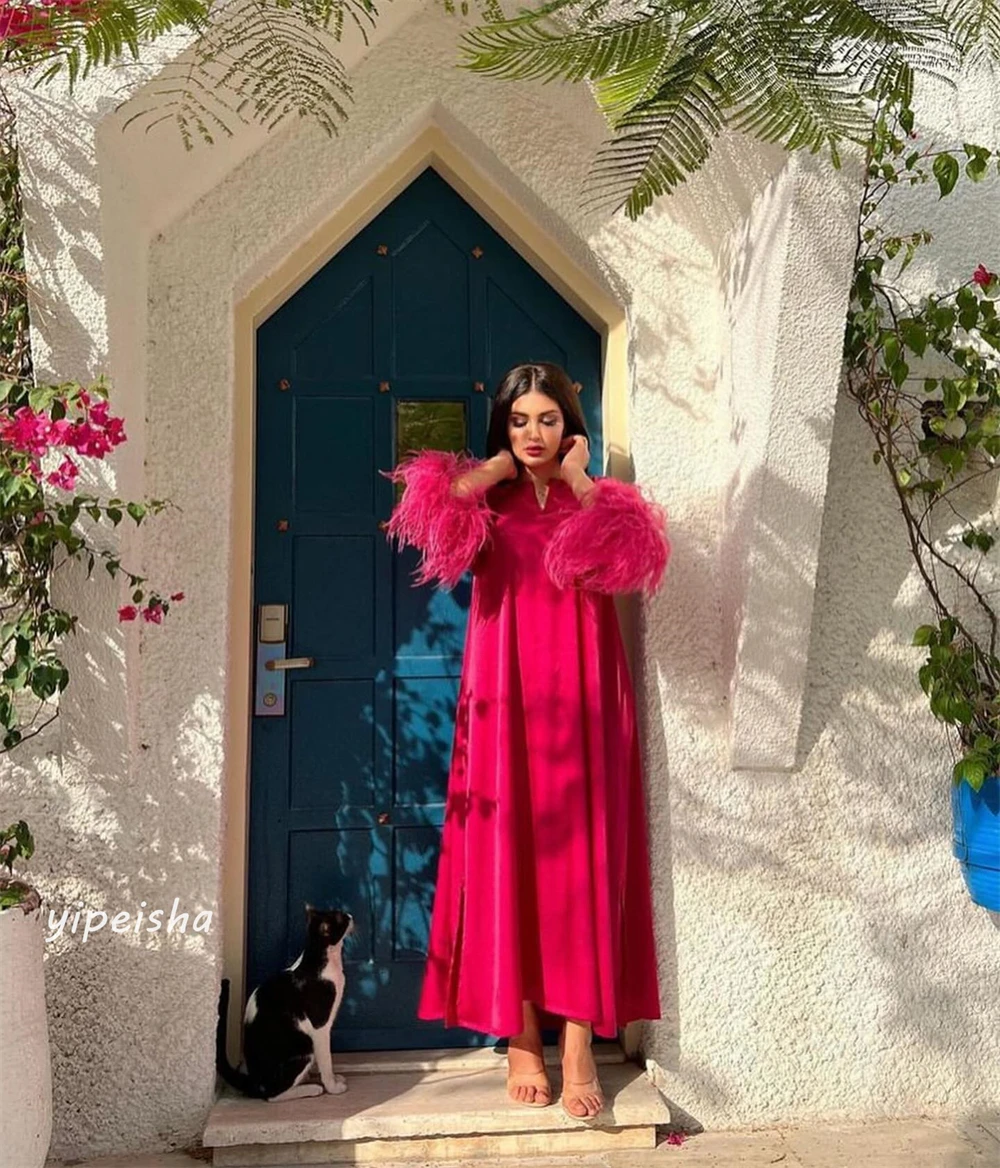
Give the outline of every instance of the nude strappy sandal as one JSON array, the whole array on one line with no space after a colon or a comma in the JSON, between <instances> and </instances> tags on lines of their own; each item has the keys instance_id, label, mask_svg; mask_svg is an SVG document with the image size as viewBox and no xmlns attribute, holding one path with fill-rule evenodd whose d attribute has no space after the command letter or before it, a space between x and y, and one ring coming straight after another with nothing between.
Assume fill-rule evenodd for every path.
<instances>
[{"instance_id":1,"label":"nude strappy sandal","mask_svg":"<svg viewBox=\"0 0 1000 1168\"><path fill-rule=\"evenodd\" d=\"M511 1102L521 1106L536 1107L549 1107L554 1101L554 1094L547 1073L543 1072L514 1072L508 1073L507 1082L507 1095ZM512 1090L521 1086L532 1086L536 1088L536 1100L531 1100L519 1098L512 1094ZM540 1090L548 1092L548 1098L537 1099L537 1093ZM544 1075L544 1082L537 1081Z\"/></svg>"},{"instance_id":2,"label":"nude strappy sandal","mask_svg":"<svg viewBox=\"0 0 1000 1168\"><path fill-rule=\"evenodd\" d=\"M576 1120L592 1120L604 1109L606 1102L599 1079L596 1075L592 1079L580 1082L570 1082L563 1079L563 1087L560 1099L562 1108L569 1117ZM600 1103L598 1110L592 1114L577 1115L567 1107L567 1088L571 1089L569 1097L578 1099L585 1094L593 1094L599 1097ZM565 1027L559 1035L560 1060L562 1060L564 1053L564 1047Z\"/></svg>"},{"instance_id":3,"label":"nude strappy sandal","mask_svg":"<svg viewBox=\"0 0 1000 1168\"><path fill-rule=\"evenodd\" d=\"M536 1107L543 1107L550 1106L554 1101L554 1092L547 1072L544 1068L540 1071L530 1071L513 1072L508 1068L506 1090L511 1102L521 1106ZM529 1100L515 1097L511 1090L521 1086L534 1087L538 1090L547 1090L548 1098Z\"/></svg>"}]
</instances>

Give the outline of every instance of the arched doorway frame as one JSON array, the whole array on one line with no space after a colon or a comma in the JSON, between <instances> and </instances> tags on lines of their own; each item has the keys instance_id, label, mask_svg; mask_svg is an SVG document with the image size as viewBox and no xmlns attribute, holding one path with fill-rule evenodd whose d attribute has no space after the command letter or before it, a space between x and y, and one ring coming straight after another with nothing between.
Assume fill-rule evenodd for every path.
<instances>
[{"instance_id":1,"label":"arched doorway frame","mask_svg":"<svg viewBox=\"0 0 1000 1168\"><path fill-rule=\"evenodd\" d=\"M235 1063L240 1058L242 1000L244 992L248 855L249 732L251 701L252 635L252 562L254 455L255 334L258 326L300 288L429 165L433 168L599 332L602 338L602 410L606 473L626 478L629 465L627 326L625 309L567 255L557 242L459 150L438 125L430 124L292 251L285 260L234 304L234 394L232 534L228 597L231 633L227 665L229 701L226 713L225 821L221 900L223 977L230 979L230 1010L227 1027L229 1058ZM633 1025L626 1030L626 1049L633 1047L638 1031ZM630 642L631 623L625 610L623 626L626 642Z\"/></svg>"}]
</instances>

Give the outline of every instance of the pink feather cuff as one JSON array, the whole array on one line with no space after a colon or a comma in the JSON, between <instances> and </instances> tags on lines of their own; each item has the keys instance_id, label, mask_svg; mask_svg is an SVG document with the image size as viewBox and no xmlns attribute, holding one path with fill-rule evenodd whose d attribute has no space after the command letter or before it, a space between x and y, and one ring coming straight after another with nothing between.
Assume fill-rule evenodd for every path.
<instances>
[{"instance_id":1,"label":"pink feather cuff","mask_svg":"<svg viewBox=\"0 0 1000 1168\"><path fill-rule=\"evenodd\" d=\"M660 504L646 499L636 486L608 478L596 479L590 500L559 525L546 546L543 563L551 579L560 587L579 587L605 593L622 593L641 591L651 597L658 589L669 561L671 548L666 529L667 513Z\"/></svg>"},{"instance_id":2,"label":"pink feather cuff","mask_svg":"<svg viewBox=\"0 0 1000 1168\"><path fill-rule=\"evenodd\" d=\"M418 548L422 553L420 565L415 573L415 587L436 579L444 589L453 589L489 538L494 514L485 499L485 488L458 495L452 492L452 482L461 475L481 465L481 461L461 453L426 449L404 458L393 471L379 473L395 482L405 483L404 494L394 509L385 529L388 539Z\"/></svg>"}]
</instances>

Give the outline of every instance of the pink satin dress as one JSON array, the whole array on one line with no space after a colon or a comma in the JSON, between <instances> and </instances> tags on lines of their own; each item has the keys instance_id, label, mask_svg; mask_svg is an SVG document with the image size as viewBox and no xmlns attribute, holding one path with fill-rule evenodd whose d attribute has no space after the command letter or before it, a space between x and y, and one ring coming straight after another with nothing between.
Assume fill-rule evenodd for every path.
<instances>
[{"instance_id":1,"label":"pink satin dress","mask_svg":"<svg viewBox=\"0 0 1000 1168\"><path fill-rule=\"evenodd\" d=\"M523 1029L522 999L533 1001L545 1015L590 1020L595 1034L611 1038L630 1020L661 1018L651 903L650 870L642 772L633 690L613 598L614 592L657 591L670 556L665 510L630 484L600 477L585 507L562 480L551 481L544 509L527 477L461 497L450 492L453 478L481 463L467 455L424 449L385 475L407 485L386 529L388 537L422 550L416 582L451 587L471 567L473 579L426 967L417 1016L502 1037Z\"/></svg>"}]
</instances>

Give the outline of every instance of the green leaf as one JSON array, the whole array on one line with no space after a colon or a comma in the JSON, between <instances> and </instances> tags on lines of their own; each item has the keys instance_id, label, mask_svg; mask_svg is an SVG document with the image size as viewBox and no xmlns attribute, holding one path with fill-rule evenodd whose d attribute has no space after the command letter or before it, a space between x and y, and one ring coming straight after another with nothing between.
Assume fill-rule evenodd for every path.
<instances>
[{"instance_id":1,"label":"green leaf","mask_svg":"<svg viewBox=\"0 0 1000 1168\"><path fill-rule=\"evenodd\" d=\"M966 163L965 170L968 177L974 182L979 182L984 178L988 170L988 162L984 158L976 156L972 158Z\"/></svg>"},{"instance_id":2,"label":"green leaf","mask_svg":"<svg viewBox=\"0 0 1000 1168\"><path fill-rule=\"evenodd\" d=\"M921 321L909 318L899 320L899 329L906 346L919 356L923 356L927 342L926 328Z\"/></svg>"},{"instance_id":3,"label":"green leaf","mask_svg":"<svg viewBox=\"0 0 1000 1168\"><path fill-rule=\"evenodd\" d=\"M937 627L930 625L922 625L915 630L913 637L912 644L916 646L924 646L930 643L937 634Z\"/></svg>"},{"instance_id":4,"label":"green leaf","mask_svg":"<svg viewBox=\"0 0 1000 1168\"><path fill-rule=\"evenodd\" d=\"M966 757L958 761L952 774L957 782L965 781L976 791L980 790L986 777L987 767L980 761L974 758Z\"/></svg>"},{"instance_id":5,"label":"green leaf","mask_svg":"<svg viewBox=\"0 0 1000 1168\"><path fill-rule=\"evenodd\" d=\"M959 174L959 165L956 159L949 153L943 152L935 159L932 170L934 175L938 182L940 190L940 197L944 197L955 187Z\"/></svg>"},{"instance_id":6,"label":"green leaf","mask_svg":"<svg viewBox=\"0 0 1000 1168\"><path fill-rule=\"evenodd\" d=\"M21 903L27 895L29 891L28 886L20 882L11 882L2 889L0 889L0 911L9 909L14 907Z\"/></svg>"}]
</instances>

